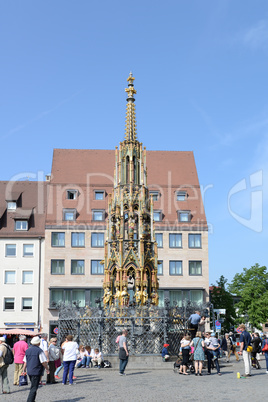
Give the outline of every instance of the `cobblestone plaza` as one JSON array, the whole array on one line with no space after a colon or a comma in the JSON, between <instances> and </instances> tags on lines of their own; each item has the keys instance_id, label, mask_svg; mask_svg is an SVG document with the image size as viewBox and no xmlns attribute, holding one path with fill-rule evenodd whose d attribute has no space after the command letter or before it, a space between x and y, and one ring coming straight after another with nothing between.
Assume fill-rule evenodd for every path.
<instances>
[{"instance_id":1,"label":"cobblestone plaza","mask_svg":"<svg viewBox=\"0 0 268 402\"><path fill-rule=\"evenodd\" d=\"M185 376L173 372L173 362L163 363L163 368L148 370L148 368L135 370L127 367L126 376L122 377L118 375L118 368L114 364L112 369L97 370L93 369L76 369L74 374L78 377L73 386L63 386L61 382L54 385L46 385L38 389L36 402L52 402L56 401L67 402L73 402L94 400L103 401L192 401L233 401L238 400L259 402L264 401L267 390L267 383L268 375L265 368L265 359L261 360L261 370L253 369L251 378L237 379L237 372L244 373L243 361L235 362L234 356L230 363L221 363L222 376L218 376L214 369L211 376L207 376L207 370L203 370L203 377L193 375ZM7 370L11 389L11 395L1 395L1 401L21 402L26 401L30 386L20 387L13 386L14 364ZM62 370L60 376L62 377Z\"/></svg>"}]
</instances>

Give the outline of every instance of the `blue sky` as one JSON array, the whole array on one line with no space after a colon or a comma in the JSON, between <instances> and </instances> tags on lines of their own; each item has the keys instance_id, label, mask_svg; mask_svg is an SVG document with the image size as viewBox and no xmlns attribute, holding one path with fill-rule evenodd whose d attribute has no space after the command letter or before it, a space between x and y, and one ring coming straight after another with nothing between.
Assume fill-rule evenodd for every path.
<instances>
[{"instance_id":1,"label":"blue sky","mask_svg":"<svg viewBox=\"0 0 268 402\"><path fill-rule=\"evenodd\" d=\"M1 40L1 106L0 141L1 147L0 180L30 177L50 173L53 148L99 148L112 149L124 138L126 79L131 69L135 78L138 139L151 150L194 150L200 183L204 191L205 210L210 227L209 244L210 283L214 283L222 273L230 282L236 272L257 263L267 266L268 220L267 210L268 198L268 101L267 97L268 65L268 1L222 0L179 0L107 1L67 0L25 1L12 0L1 4L0 36Z\"/></svg>"}]
</instances>

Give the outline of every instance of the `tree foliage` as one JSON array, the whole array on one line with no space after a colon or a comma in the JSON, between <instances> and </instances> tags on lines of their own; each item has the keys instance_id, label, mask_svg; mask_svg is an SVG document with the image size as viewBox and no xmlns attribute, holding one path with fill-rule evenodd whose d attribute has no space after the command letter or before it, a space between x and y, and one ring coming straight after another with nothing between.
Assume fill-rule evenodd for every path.
<instances>
[{"instance_id":1,"label":"tree foliage","mask_svg":"<svg viewBox=\"0 0 268 402\"><path fill-rule=\"evenodd\" d=\"M236 311L234 307L233 297L230 292L226 289L227 279L222 275L216 283L216 285L212 285L212 289L210 293L211 299L211 303L213 303L214 309L226 309L226 313L224 318L224 322L222 324L222 330L226 332L227 331L229 332L231 328L235 323L236 317Z\"/></svg>"},{"instance_id":2,"label":"tree foliage","mask_svg":"<svg viewBox=\"0 0 268 402\"><path fill-rule=\"evenodd\" d=\"M264 266L260 267L258 263L248 269L244 268L242 273L235 275L229 287L229 291L234 294L240 296L240 301L236 305L237 308L240 315L248 315L248 320L252 327L255 327L261 329L261 323L265 323L267 321L268 313L268 275L267 268Z\"/></svg>"}]
</instances>

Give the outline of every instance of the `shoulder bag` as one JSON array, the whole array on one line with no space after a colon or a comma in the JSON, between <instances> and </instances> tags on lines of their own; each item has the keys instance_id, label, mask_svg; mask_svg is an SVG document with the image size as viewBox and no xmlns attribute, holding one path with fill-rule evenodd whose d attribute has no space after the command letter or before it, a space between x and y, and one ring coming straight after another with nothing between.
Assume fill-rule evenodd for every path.
<instances>
[{"instance_id":1,"label":"shoulder bag","mask_svg":"<svg viewBox=\"0 0 268 402\"><path fill-rule=\"evenodd\" d=\"M127 358L126 352L124 348L122 347L120 347L119 352L119 359L122 360L126 360Z\"/></svg>"},{"instance_id":2,"label":"shoulder bag","mask_svg":"<svg viewBox=\"0 0 268 402\"><path fill-rule=\"evenodd\" d=\"M262 349L263 352L268 352L268 343L267 339L265 340L266 342L263 348Z\"/></svg>"}]
</instances>

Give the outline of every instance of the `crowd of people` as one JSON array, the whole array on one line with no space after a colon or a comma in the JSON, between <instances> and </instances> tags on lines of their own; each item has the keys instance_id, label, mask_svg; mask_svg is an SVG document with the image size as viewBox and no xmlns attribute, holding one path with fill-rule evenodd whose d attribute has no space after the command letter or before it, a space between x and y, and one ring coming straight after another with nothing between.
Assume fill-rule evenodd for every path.
<instances>
[{"instance_id":1,"label":"crowd of people","mask_svg":"<svg viewBox=\"0 0 268 402\"><path fill-rule=\"evenodd\" d=\"M197 311L189 317L189 331L182 338L180 342L180 353L177 365L179 368L179 373L185 375L189 375L192 361L194 362L194 374L197 376L202 376L202 372L204 361L207 360L207 374L210 375L212 366L216 368L217 374L221 376L219 358L225 356L225 360L228 364L232 353L235 355L236 361L240 361L239 354L243 358L245 373L243 376L250 377L252 366L259 370L260 366L259 360L262 353L264 353L266 361L266 372L268 375L268 339L264 336L262 340L258 332L249 333L243 323L239 327L240 334L239 341L239 351L237 351L237 346L236 341L232 332L227 333L221 338L217 338L216 334L212 331L204 332L203 330L205 322L205 317L201 315L199 311ZM162 357L163 361L169 360L168 344L164 344L162 351Z\"/></svg>"},{"instance_id":2,"label":"crowd of people","mask_svg":"<svg viewBox=\"0 0 268 402\"><path fill-rule=\"evenodd\" d=\"M31 382L31 386L27 402L35 401L37 391L39 387L48 384L55 384L60 379L59 372L63 368L62 384L66 385L69 381L69 385L73 385L73 380L77 378L74 375L74 368L84 368L95 367L100 369L103 363L103 356L98 348L93 349L89 346L78 345L73 339L73 335L68 335L59 348L57 345L57 338L53 337L48 343L48 334L42 334L39 336L34 336L30 342L30 347L26 340L26 336L20 335L18 341L14 343L13 348L14 362L15 366L14 371L14 380L13 385L20 386L20 377L28 376ZM5 337L0 337L0 375L2 379L3 394L10 394L10 389L7 370L8 366L4 360L8 346Z\"/></svg>"},{"instance_id":3,"label":"crowd of people","mask_svg":"<svg viewBox=\"0 0 268 402\"><path fill-rule=\"evenodd\" d=\"M20 378L28 375L31 385L27 402L35 401L38 387L47 384L54 384L60 379L59 372L63 368L62 384L73 385L74 375L74 369L94 367L100 369L103 364L103 354L98 348L93 349L88 345L79 345L74 340L72 335L68 335L59 348L57 338L53 337L48 344L48 334L42 334L32 338L29 346L24 335L20 335L18 341L13 345L14 365L14 385L19 386ZM196 376L203 376L203 363L207 360L207 374L210 375L212 367L216 368L217 374L221 376L219 358L225 356L226 362L230 362L232 351L239 362L239 354L243 357L245 372L244 376L250 377L252 367L260 368L259 360L260 354L264 353L266 361L266 371L268 375L268 336L261 339L258 332L249 335L244 324L239 325L240 331L239 346L237 346L232 332L226 334L219 340L213 331L204 332L204 322L205 317L201 317L199 311L190 317L193 321L189 331L182 338L180 342L180 354L179 373L183 375L190 375L190 366ZM10 390L7 372L9 366L4 361L9 348L4 337L0 337L0 375L2 379L3 394L9 394ZM129 352L127 342L128 331L123 328L122 335L117 337L116 341L118 345L119 359L119 374L123 376L128 362ZM169 360L168 344L164 344L162 352L163 361Z\"/></svg>"}]
</instances>

